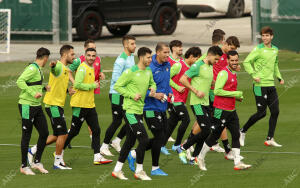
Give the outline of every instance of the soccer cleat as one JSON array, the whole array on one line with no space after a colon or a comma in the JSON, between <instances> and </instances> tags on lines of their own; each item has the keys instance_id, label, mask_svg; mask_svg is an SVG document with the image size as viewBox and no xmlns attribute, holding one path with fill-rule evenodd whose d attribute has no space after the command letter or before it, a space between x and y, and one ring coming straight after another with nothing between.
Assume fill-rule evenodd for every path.
<instances>
[{"instance_id":1,"label":"soccer cleat","mask_svg":"<svg viewBox=\"0 0 300 188\"><path fill-rule=\"evenodd\" d=\"M30 167L26 167L22 168L21 166L20 171L21 173L27 175L35 175L35 174L31 169Z\"/></svg>"},{"instance_id":2,"label":"soccer cleat","mask_svg":"<svg viewBox=\"0 0 300 188\"><path fill-rule=\"evenodd\" d=\"M246 133L240 132L240 136L239 140L240 142L240 146L244 146L245 144L245 137Z\"/></svg>"},{"instance_id":3,"label":"soccer cleat","mask_svg":"<svg viewBox=\"0 0 300 188\"><path fill-rule=\"evenodd\" d=\"M182 164L187 164L187 162L186 151L183 151L179 153L179 159L184 163Z\"/></svg>"},{"instance_id":4,"label":"soccer cleat","mask_svg":"<svg viewBox=\"0 0 300 188\"><path fill-rule=\"evenodd\" d=\"M223 153L226 151L221 147L220 147L219 143L218 143L214 145L209 149L212 151L214 151L219 153Z\"/></svg>"},{"instance_id":5,"label":"soccer cleat","mask_svg":"<svg viewBox=\"0 0 300 188\"><path fill-rule=\"evenodd\" d=\"M166 147L164 146L165 147L161 147L161 152L166 155L170 155L170 154Z\"/></svg>"},{"instance_id":6,"label":"soccer cleat","mask_svg":"<svg viewBox=\"0 0 300 188\"><path fill-rule=\"evenodd\" d=\"M171 136L168 138L168 142L175 142L175 138L174 140Z\"/></svg>"},{"instance_id":7,"label":"soccer cleat","mask_svg":"<svg viewBox=\"0 0 300 188\"><path fill-rule=\"evenodd\" d=\"M64 164L65 163L60 162L59 164L55 164L53 165L53 169L64 170L69 170L73 169L69 167Z\"/></svg>"},{"instance_id":8,"label":"soccer cleat","mask_svg":"<svg viewBox=\"0 0 300 188\"><path fill-rule=\"evenodd\" d=\"M127 158L130 170L134 172L135 172L135 163L136 159L131 155L131 152L129 152L129 154Z\"/></svg>"},{"instance_id":9,"label":"soccer cleat","mask_svg":"<svg viewBox=\"0 0 300 188\"><path fill-rule=\"evenodd\" d=\"M174 151L178 150L176 149L180 147L180 145L174 146L176 145L172 145L172 150Z\"/></svg>"},{"instance_id":10,"label":"soccer cleat","mask_svg":"<svg viewBox=\"0 0 300 188\"><path fill-rule=\"evenodd\" d=\"M129 179L125 177L123 172L121 171L117 172L113 171L112 174L113 177L117 179L123 180L127 180Z\"/></svg>"},{"instance_id":11,"label":"soccer cleat","mask_svg":"<svg viewBox=\"0 0 300 188\"><path fill-rule=\"evenodd\" d=\"M102 156L98 153L98 154L94 159L94 165L107 164L114 162L112 161L114 160L107 159Z\"/></svg>"},{"instance_id":12,"label":"soccer cleat","mask_svg":"<svg viewBox=\"0 0 300 188\"><path fill-rule=\"evenodd\" d=\"M153 170L151 171L151 175L154 176L168 176L168 174L163 171L159 168L155 170Z\"/></svg>"},{"instance_id":13,"label":"soccer cleat","mask_svg":"<svg viewBox=\"0 0 300 188\"><path fill-rule=\"evenodd\" d=\"M134 174L134 176L136 179L145 180L153 180L148 176L147 176L146 172L142 170Z\"/></svg>"},{"instance_id":14,"label":"soccer cleat","mask_svg":"<svg viewBox=\"0 0 300 188\"><path fill-rule=\"evenodd\" d=\"M33 162L34 155L31 150L31 147L30 149L29 147L27 156L28 158L28 162L30 166L34 163Z\"/></svg>"},{"instance_id":15,"label":"soccer cleat","mask_svg":"<svg viewBox=\"0 0 300 188\"><path fill-rule=\"evenodd\" d=\"M228 160L234 160L234 156L232 151L228 152L230 153L225 153L224 156L225 159ZM239 155L241 161L242 159L243 161L244 157L240 155L240 157Z\"/></svg>"},{"instance_id":16,"label":"soccer cleat","mask_svg":"<svg viewBox=\"0 0 300 188\"><path fill-rule=\"evenodd\" d=\"M234 170L243 170L247 169L251 167L251 165L245 164L243 162L239 162L238 164L234 166Z\"/></svg>"},{"instance_id":17,"label":"soccer cleat","mask_svg":"<svg viewBox=\"0 0 300 188\"><path fill-rule=\"evenodd\" d=\"M48 174L49 172L44 168L42 163L33 163L31 167L33 168L31 169L35 169L38 170L42 173L44 174Z\"/></svg>"},{"instance_id":18,"label":"soccer cleat","mask_svg":"<svg viewBox=\"0 0 300 188\"><path fill-rule=\"evenodd\" d=\"M110 144L119 154L121 150L121 148L120 143L118 142L111 141L113 142Z\"/></svg>"},{"instance_id":19,"label":"soccer cleat","mask_svg":"<svg viewBox=\"0 0 300 188\"><path fill-rule=\"evenodd\" d=\"M194 158L189 160L189 164L192 165L198 165L197 157Z\"/></svg>"},{"instance_id":20,"label":"soccer cleat","mask_svg":"<svg viewBox=\"0 0 300 188\"><path fill-rule=\"evenodd\" d=\"M199 158L197 159L198 161L198 165L200 169L200 170L207 171L206 166L205 168L205 163L204 159Z\"/></svg>"},{"instance_id":21,"label":"soccer cleat","mask_svg":"<svg viewBox=\"0 0 300 188\"><path fill-rule=\"evenodd\" d=\"M267 146L272 146L277 147L281 147L283 146L275 142L274 138L270 139L272 140L267 140L263 143Z\"/></svg>"},{"instance_id":22,"label":"soccer cleat","mask_svg":"<svg viewBox=\"0 0 300 188\"><path fill-rule=\"evenodd\" d=\"M115 156L108 150L110 149L106 148L101 147L100 149L100 153L101 155L110 156Z\"/></svg>"}]
</instances>

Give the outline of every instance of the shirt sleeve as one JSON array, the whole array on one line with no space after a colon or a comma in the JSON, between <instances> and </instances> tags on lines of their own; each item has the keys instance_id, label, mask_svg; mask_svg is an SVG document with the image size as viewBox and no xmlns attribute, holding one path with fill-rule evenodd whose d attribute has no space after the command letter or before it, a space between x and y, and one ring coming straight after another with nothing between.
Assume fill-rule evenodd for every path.
<instances>
[{"instance_id":1,"label":"shirt sleeve","mask_svg":"<svg viewBox=\"0 0 300 188\"><path fill-rule=\"evenodd\" d=\"M242 91L227 91L223 89L225 84L226 84L228 77L228 73L224 70L220 72L219 73L217 77L215 85L214 94L218 96L229 97L243 98L242 97L243 94Z\"/></svg>"},{"instance_id":2,"label":"shirt sleeve","mask_svg":"<svg viewBox=\"0 0 300 188\"><path fill-rule=\"evenodd\" d=\"M195 62L190 68L189 70L185 72L185 76L186 75L190 78L192 78L198 75L199 75L200 66L198 66Z\"/></svg>"},{"instance_id":3,"label":"shirt sleeve","mask_svg":"<svg viewBox=\"0 0 300 188\"><path fill-rule=\"evenodd\" d=\"M131 76L132 71L129 69L125 71L124 71L120 77L116 82L114 86L114 89L123 96L127 98L129 98L133 99L135 97L135 93L130 92L126 87L126 85L130 82Z\"/></svg>"},{"instance_id":4,"label":"shirt sleeve","mask_svg":"<svg viewBox=\"0 0 300 188\"><path fill-rule=\"evenodd\" d=\"M118 79L121 75L124 68L124 60L122 58L118 58L115 62L113 69L112 77L112 81L115 82L117 82Z\"/></svg>"},{"instance_id":5,"label":"shirt sleeve","mask_svg":"<svg viewBox=\"0 0 300 188\"><path fill-rule=\"evenodd\" d=\"M32 87L30 87L25 83L34 77L38 70L32 66L28 66L20 76L17 80L16 83L19 88L26 91L28 93L32 96L34 97L36 93L33 89L30 88Z\"/></svg>"},{"instance_id":6,"label":"shirt sleeve","mask_svg":"<svg viewBox=\"0 0 300 188\"><path fill-rule=\"evenodd\" d=\"M254 48L246 58L243 63L244 67L246 72L252 76L252 78L256 78L256 75L254 70L252 66L257 59L259 54L259 50L257 46L256 48Z\"/></svg>"},{"instance_id":7,"label":"shirt sleeve","mask_svg":"<svg viewBox=\"0 0 300 188\"><path fill-rule=\"evenodd\" d=\"M86 73L86 71L85 67L81 66L78 70L75 76L75 82L74 86L76 90L77 89L87 91L93 89L97 88L95 83L89 83L91 84L85 83L83 83L84 78Z\"/></svg>"},{"instance_id":8,"label":"shirt sleeve","mask_svg":"<svg viewBox=\"0 0 300 188\"><path fill-rule=\"evenodd\" d=\"M72 63L69 67L69 69L73 72L75 72L78 68L81 63L81 62L80 58L76 58L75 61L74 59Z\"/></svg>"},{"instance_id":9,"label":"shirt sleeve","mask_svg":"<svg viewBox=\"0 0 300 188\"><path fill-rule=\"evenodd\" d=\"M152 71L150 71L151 74L149 84L149 90L151 88L156 90L157 86L156 88L156 83L154 81ZM148 93L148 95L149 95L149 94Z\"/></svg>"},{"instance_id":10,"label":"shirt sleeve","mask_svg":"<svg viewBox=\"0 0 300 188\"><path fill-rule=\"evenodd\" d=\"M276 57L275 66L275 71L274 69L275 72L274 73L276 77L279 81L283 79L279 70L278 63L278 56Z\"/></svg>"},{"instance_id":11,"label":"shirt sleeve","mask_svg":"<svg viewBox=\"0 0 300 188\"><path fill-rule=\"evenodd\" d=\"M55 64L57 65L52 68L51 69L51 73L55 76L57 77L58 76L62 73L62 64L58 63L60 64Z\"/></svg>"},{"instance_id":12,"label":"shirt sleeve","mask_svg":"<svg viewBox=\"0 0 300 188\"><path fill-rule=\"evenodd\" d=\"M170 86L177 90L178 91L180 87L180 86L173 81L172 78L179 73L182 67L181 63L176 63L171 67L170 76Z\"/></svg>"}]
</instances>

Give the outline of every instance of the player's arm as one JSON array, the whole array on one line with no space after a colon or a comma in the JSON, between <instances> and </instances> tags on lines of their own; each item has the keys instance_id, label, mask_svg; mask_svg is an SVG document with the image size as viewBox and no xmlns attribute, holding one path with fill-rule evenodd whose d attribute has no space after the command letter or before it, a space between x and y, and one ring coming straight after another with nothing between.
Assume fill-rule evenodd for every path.
<instances>
[{"instance_id":1,"label":"player's arm","mask_svg":"<svg viewBox=\"0 0 300 188\"><path fill-rule=\"evenodd\" d=\"M34 97L36 94L36 92L30 87L26 84L27 81L33 78L36 73L37 75L37 71L39 71L31 65L27 67L17 80L16 83L17 85L20 89L24 90L32 96Z\"/></svg>"},{"instance_id":2,"label":"player's arm","mask_svg":"<svg viewBox=\"0 0 300 188\"><path fill-rule=\"evenodd\" d=\"M123 59L122 58L118 58L115 63L113 69L112 76L112 80L113 82L117 82L118 79L121 75L124 69L125 63Z\"/></svg>"},{"instance_id":3,"label":"player's arm","mask_svg":"<svg viewBox=\"0 0 300 188\"><path fill-rule=\"evenodd\" d=\"M156 90L157 87L155 81L154 81L152 72L150 71L151 74L149 84L149 90L147 91L148 95L148 96L153 97L154 97Z\"/></svg>"},{"instance_id":4,"label":"player's arm","mask_svg":"<svg viewBox=\"0 0 300 188\"><path fill-rule=\"evenodd\" d=\"M257 76L257 74L256 76L255 71L253 68L253 66L252 66L257 59L259 54L259 50L257 46L256 48L254 48L246 58L243 63L243 65L245 69L245 70L253 79L258 77Z\"/></svg>"},{"instance_id":5,"label":"player's arm","mask_svg":"<svg viewBox=\"0 0 300 188\"><path fill-rule=\"evenodd\" d=\"M275 64L275 68L274 73L276 78L281 82L283 79L279 70L278 63L278 55L276 58Z\"/></svg>"},{"instance_id":6,"label":"player's arm","mask_svg":"<svg viewBox=\"0 0 300 188\"><path fill-rule=\"evenodd\" d=\"M83 90L86 91L97 88L97 84L96 83L92 83L88 84L89 83L83 83L84 78L86 73L86 68L82 66L78 69L78 70L75 76L75 83L74 85L75 89Z\"/></svg>"},{"instance_id":7,"label":"player's arm","mask_svg":"<svg viewBox=\"0 0 300 188\"><path fill-rule=\"evenodd\" d=\"M241 91L227 91L223 89L225 84L226 84L228 78L228 74L227 72L223 70L224 71L220 71L217 77L215 85L214 93L216 96L231 97L236 97L238 99L243 98L243 92Z\"/></svg>"},{"instance_id":8,"label":"player's arm","mask_svg":"<svg viewBox=\"0 0 300 188\"><path fill-rule=\"evenodd\" d=\"M62 64L58 64L53 62L50 63L51 70L50 70L52 74L56 77L57 77L61 74L63 69L62 68Z\"/></svg>"},{"instance_id":9,"label":"player's arm","mask_svg":"<svg viewBox=\"0 0 300 188\"><path fill-rule=\"evenodd\" d=\"M179 73L182 67L181 63L176 63L171 67L170 74L170 86L174 88L175 89L180 92L181 86L180 86L173 81L172 78Z\"/></svg>"},{"instance_id":10,"label":"player's arm","mask_svg":"<svg viewBox=\"0 0 300 188\"><path fill-rule=\"evenodd\" d=\"M193 87L192 86L188 79L188 78L192 78L198 75L199 73L200 68L196 63L194 64L193 64L189 70L185 72L185 73L180 79L180 83L185 87L189 89L198 96L199 95L199 91L197 90Z\"/></svg>"},{"instance_id":11,"label":"player's arm","mask_svg":"<svg viewBox=\"0 0 300 188\"><path fill-rule=\"evenodd\" d=\"M129 69L125 71L124 71L117 81L116 82L114 86L114 89L123 96L127 98L129 98L134 99L136 94L137 93L133 93L128 90L125 86L129 83L132 78L131 77L131 70Z\"/></svg>"},{"instance_id":12,"label":"player's arm","mask_svg":"<svg viewBox=\"0 0 300 188\"><path fill-rule=\"evenodd\" d=\"M76 58L75 61L74 59L71 65L69 65L69 79L73 85L75 84L75 80L72 73L75 72L76 72L76 71L81 63L81 62L80 58Z\"/></svg>"}]
</instances>

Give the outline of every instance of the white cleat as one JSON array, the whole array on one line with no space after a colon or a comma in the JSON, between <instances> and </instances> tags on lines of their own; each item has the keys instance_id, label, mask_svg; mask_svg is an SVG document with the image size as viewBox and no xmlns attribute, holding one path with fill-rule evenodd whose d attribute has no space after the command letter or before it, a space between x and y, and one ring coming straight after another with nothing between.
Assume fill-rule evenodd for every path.
<instances>
[{"instance_id":1,"label":"white cleat","mask_svg":"<svg viewBox=\"0 0 300 188\"><path fill-rule=\"evenodd\" d=\"M127 180L129 179L125 177L123 172L121 171L117 172L113 171L112 174L113 177L117 179L123 180Z\"/></svg>"},{"instance_id":2,"label":"white cleat","mask_svg":"<svg viewBox=\"0 0 300 188\"><path fill-rule=\"evenodd\" d=\"M35 169L38 170L42 173L44 174L48 174L49 172L44 168L42 163L33 163L31 167L33 168L31 169Z\"/></svg>"},{"instance_id":3,"label":"white cleat","mask_svg":"<svg viewBox=\"0 0 300 188\"><path fill-rule=\"evenodd\" d=\"M136 179L145 180L153 180L148 176L147 176L146 172L142 170L143 171L140 171L134 174L134 176Z\"/></svg>"},{"instance_id":4,"label":"white cleat","mask_svg":"<svg viewBox=\"0 0 300 188\"><path fill-rule=\"evenodd\" d=\"M267 140L263 143L267 146L272 146L277 147L281 147L283 146L275 142L274 138L270 139L272 140Z\"/></svg>"},{"instance_id":5,"label":"white cleat","mask_svg":"<svg viewBox=\"0 0 300 188\"><path fill-rule=\"evenodd\" d=\"M59 164L55 164L53 165L53 169L66 170L71 170L72 168L65 165L64 163L60 162Z\"/></svg>"},{"instance_id":6,"label":"white cleat","mask_svg":"<svg viewBox=\"0 0 300 188\"><path fill-rule=\"evenodd\" d=\"M200 169L200 170L204 171L208 171L207 170L205 166L205 162L203 158L202 160L199 156L198 158L198 165Z\"/></svg>"},{"instance_id":7,"label":"white cleat","mask_svg":"<svg viewBox=\"0 0 300 188\"><path fill-rule=\"evenodd\" d=\"M119 154L121 150L121 148L120 143L118 142L111 141L113 142L110 144Z\"/></svg>"},{"instance_id":8,"label":"white cleat","mask_svg":"<svg viewBox=\"0 0 300 188\"><path fill-rule=\"evenodd\" d=\"M100 150L100 154L102 155L109 156L114 156L110 151L108 148L103 148L101 146Z\"/></svg>"},{"instance_id":9,"label":"white cleat","mask_svg":"<svg viewBox=\"0 0 300 188\"><path fill-rule=\"evenodd\" d=\"M175 142L175 138L174 140L171 136L168 138L168 142Z\"/></svg>"},{"instance_id":10,"label":"white cleat","mask_svg":"<svg viewBox=\"0 0 300 188\"><path fill-rule=\"evenodd\" d=\"M218 142L217 144L213 145L210 150L213 151L220 153L224 153L226 151L221 147L220 146Z\"/></svg>"},{"instance_id":11,"label":"white cleat","mask_svg":"<svg viewBox=\"0 0 300 188\"><path fill-rule=\"evenodd\" d=\"M234 166L234 170L244 170L249 168L253 165L244 164L243 162L239 162L238 164Z\"/></svg>"},{"instance_id":12,"label":"white cleat","mask_svg":"<svg viewBox=\"0 0 300 188\"><path fill-rule=\"evenodd\" d=\"M244 146L245 144L245 139L246 133L240 132L240 136L239 140L240 142L240 146Z\"/></svg>"},{"instance_id":13,"label":"white cleat","mask_svg":"<svg viewBox=\"0 0 300 188\"><path fill-rule=\"evenodd\" d=\"M234 156L232 151L228 152L230 153L225 153L224 156L225 159L228 160L234 160ZM241 161L242 159L243 161L244 157L240 155L240 157L239 155Z\"/></svg>"},{"instance_id":14,"label":"white cleat","mask_svg":"<svg viewBox=\"0 0 300 188\"><path fill-rule=\"evenodd\" d=\"M21 166L20 171L21 173L27 175L35 175L35 174L31 169L30 167L26 167L22 168Z\"/></svg>"}]
</instances>

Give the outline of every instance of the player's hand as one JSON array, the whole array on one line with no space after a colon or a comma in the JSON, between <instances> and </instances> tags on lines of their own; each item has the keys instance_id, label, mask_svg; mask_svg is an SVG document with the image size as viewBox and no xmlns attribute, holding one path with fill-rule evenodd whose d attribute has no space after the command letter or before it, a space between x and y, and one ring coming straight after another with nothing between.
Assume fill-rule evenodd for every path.
<instances>
[{"instance_id":1,"label":"player's hand","mask_svg":"<svg viewBox=\"0 0 300 188\"><path fill-rule=\"evenodd\" d=\"M36 93L34 97L35 98L37 99L43 96L42 95L41 93Z\"/></svg>"},{"instance_id":2,"label":"player's hand","mask_svg":"<svg viewBox=\"0 0 300 188\"><path fill-rule=\"evenodd\" d=\"M185 87L180 86L179 90L178 91L178 92L183 93L185 91Z\"/></svg>"},{"instance_id":3,"label":"player's hand","mask_svg":"<svg viewBox=\"0 0 300 188\"><path fill-rule=\"evenodd\" d=\"M282 78L280 81L281 86L282 85L284 84L284 80Z\"/></svg>"},{"instance_id":4,"label":"player's hand","mask_svg":"<svg viewBox=\"0 0 300 188\"><path fill-rule=\"evenodd\" d=\"M57 62L58 61L51 61L49 65L51 68L56 66Z\"/></svg>"},{"instance_id":5,"label":"player's hand","mask_svg":"<svg viewBox=\"0 0 300 188\"><path fill-rule=\"evenodd\" d=\"M71 95L75 94L76 91L72 88L74 87L73 86L69 87L68 92L69 90L69 95Z\"/></svg>"},{"instance_id":6,"label":"player's hand","mask_svg":"<svg viewBox=\"0 0 300 188\"><path fill-rule=\"evenodd\" d=\"M168 96L164 94L163 97L163 99L161 99L162 104L163 103L167 101L168 100ZM172 95L170 92L169 96L173 96ZM171 95L170 95L170 94L171 94Z\"/></svg>"},{"instance_id":7,"label":"player's hand","mask_svg":"<svg viewBox=\"0 0 300 188\"><path fill-rule=\"evenodd\" d=\"M136 101L140 100L142 96L140 94L136 94L134 98L135 102Z\"/></svg>"},{"instance_id":8,"label":"player's hand","mask_svg":"<svg viewBox=\"0 0 300 188\"><path fill-rule=\"evenodd\" d=\"M99 88L100 86L100 82L98 81L93 82L96 84L96 88Z\"/></svg>"},{"instance_id":9,"label":"player's hand","mask_svg":"<svg viewBox=\"0 0 300 188\"><path fill-rule=\"evenodd\" d=\"M202 98L205 96L205 93L201 91L198 91L197 89L196 95L197 97Z\"/></svg>"},{"instance_id":10,"label":"player's hand","mask_svg":"<svg viewBox=\"0 0 300 188\"><path fill-rule=\"evenodd\" d=\"M157 100L162 100L163 99L165 94L163 93L155 93L154 98L159 99Z\"/></svg>"},{"instance_id":11,"label":"player's hand","mask_svg":"<svg viewBox=\"0 0 300 188\"><path fill-rule=\"evenodd\" d=\"M150 91L149 95L150 97L154 97L156 92L155 89L151 88L150 87Z\"/></svg>"},{"instance_id":12,"label":"player's hand","mask_svg":"<svg viewBox=\"0 0 300 188\"><path fill-rule=\"evenodd\" d=\"M254 81L258 83L260 82L260 78L258 77L259 78L254 78Z\"/></svg>"},{"instance_id":13,"label":"player's hand","mask_svg":"<svg viewBox=\"0 0 300 188\"><path fill-rule=\"evenodd\" d=\"M46 85L45 88L47 92L50 92L51 90L51 86L50 85Z\"/></svg>"},{"instance_id":14,"label":"player's hand","mask_svg":"<svg viewBox=\"0 0 300 188\"><path fill-rule=\"evenodd\" d=\"M105 74L102 72L100 72L100 77L99 75L100 80L104 80L105 78Z\"/></svg>"},{"instance_id":15,"label":"player's hand","mask_svg":"<svg viewBox=\"0 0 300 188\"><path fill-rule=\"evenodd\" d=\"M243 98L236 98L236 101L242 102L243 100Z\"/></svg>"}]
</instances>

